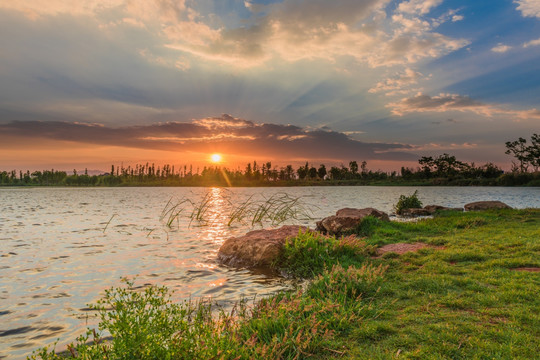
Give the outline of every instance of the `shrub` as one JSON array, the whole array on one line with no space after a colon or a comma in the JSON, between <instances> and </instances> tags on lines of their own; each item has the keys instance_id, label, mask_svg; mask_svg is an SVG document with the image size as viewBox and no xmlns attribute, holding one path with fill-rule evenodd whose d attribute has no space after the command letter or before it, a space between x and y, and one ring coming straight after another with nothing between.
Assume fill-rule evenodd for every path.
<instances>
[{"instance_id":1,"label":"shrub","mask_svg":"<svg viewBox=\"0 0 540 360\"><path fill-rule=\"evenodd\" d=\"M413 208L421 208L423 203L419 200L417 195L418 191L416 190L413 194L409 196L401 195L399 198L398 202L394 205L394 209L398 215L403 213L403 210Z\"/></svg>"}]
</instances>

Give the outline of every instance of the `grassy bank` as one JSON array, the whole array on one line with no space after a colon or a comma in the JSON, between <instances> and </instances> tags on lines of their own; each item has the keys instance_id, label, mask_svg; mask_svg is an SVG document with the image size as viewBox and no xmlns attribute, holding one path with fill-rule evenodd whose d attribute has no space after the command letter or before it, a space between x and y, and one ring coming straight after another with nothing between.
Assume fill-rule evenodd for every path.
<instances>
[{"instance_id":1,"label":"grassy bank","mask_svg":"<svg viewBox=\"0 0 540 360\"><path fill-rule=\"evenodd\" d=\"M447 213L416 223L384 223L370 218L356 230L363 238L348 237L337 239L302 234L298 239L289 242L279 266L285 273L312 279L309 286L294 292L282 293L255 303L240 303L230 312L217 311L208 303L171 304L166 288L149 288L142 292L127 287L109 290L97 307L101 317L101 328L113 335L112 340L101 342L99 332L91 332L73 345L64 356L88 359L213 359L334 358L369 359L533 359L540 353L540 273L518 270L540 267L540 210L502 210L476 213ZM377 258L373 257L378 246L397 242L413 243L420 242L433 245L417 252L400 255L389 253ZM58 359L52 350L42 349L33 358Z\"/></svg>"}]
</instances>

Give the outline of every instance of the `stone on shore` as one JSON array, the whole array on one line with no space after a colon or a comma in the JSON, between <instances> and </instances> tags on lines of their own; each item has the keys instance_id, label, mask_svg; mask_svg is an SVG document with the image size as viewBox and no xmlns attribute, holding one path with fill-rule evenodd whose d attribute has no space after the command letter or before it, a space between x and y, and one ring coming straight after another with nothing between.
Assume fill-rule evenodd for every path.
<instances>
[{"instance_id":1,"label":"stone on shore","mask_svg":"<svg viewBox=\"0 0 540 360\"><path fill-rule=\"evenodd\" d=\"M500 201L480 201L478 202L474 202L466 204L464 207L466 211L478 211L494 209L511 209L511 207L504 203Z\"/></svg>"},{"instance_id":2,"label":"stone on shore","mask_svg":"<svg viewBox=\"0 0 540 360\"><path fill-rule=\"evenodd\" d=\"M361 222L366 216L372 216L385 221L389 221L389 217L386 213L373 208L358 209L350 208L343 208L345 209L338 210L334 216L327 217L318 222L317 223L317 230L323 233L333 235L340 235L347 232L353 231Z\"/></svg>"},{"instance_id":3,"label":"stone on shore","mask_svg":"<svg viewBox=\"0 0 540 360\"><path fill-rule=\"evenodd\" d=\"M218 252L218 259L224 264L236 267L268 267L278 260L283 250L286 240L297 236L301 230L303 232L309 231L308 227L289 225L277 229L265 230L256 230L239 237L230 238L223 243Z\"/></svg>"},{"instance_id":4,"label":"stone on shore","mask_svg":"<svg viewBox=\"0 0 540 360\"><path fill-rule=\"evenodd\" d=\"M401 216L406 217L410 217L427 216L434 215L438 211L463 211L463 208L451 208L438 205L427 205L422 208L410 208L402 210Z\"/></svg>"}]
</instances>

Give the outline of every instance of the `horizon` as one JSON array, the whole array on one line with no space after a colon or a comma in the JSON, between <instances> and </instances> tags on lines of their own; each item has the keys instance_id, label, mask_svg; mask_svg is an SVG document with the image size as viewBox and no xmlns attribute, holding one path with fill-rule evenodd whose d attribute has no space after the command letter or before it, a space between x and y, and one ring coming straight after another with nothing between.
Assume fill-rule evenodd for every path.
<instances>
[{"instance_id":1,"label":"horizon","mask_svg":"<svg viewBox=\"0 0 540 360\"><path fill-rule=\"evenodd\" d=\"M258 159L278 165L323 164L330 166L367 161L369 170L398 171L401 166L416 168L419 157L449 154L464 162L479 164L493 163L507 171L512 166L512 157L505 154L505 143L540 132L540 114L538 98L540 91L540 0L505 0L468 2L461 0L340 0L336 1L310 0L185 0L115 1L96 0L74 4L67 0L55 0L44 5L31 0L0 3L0 140L0 171L58 169L64 171L87 169L106 170L111 165L145 163L211 166L210 155L220 153L223 166L234 170Z\"/></svg>"}]
</instances>

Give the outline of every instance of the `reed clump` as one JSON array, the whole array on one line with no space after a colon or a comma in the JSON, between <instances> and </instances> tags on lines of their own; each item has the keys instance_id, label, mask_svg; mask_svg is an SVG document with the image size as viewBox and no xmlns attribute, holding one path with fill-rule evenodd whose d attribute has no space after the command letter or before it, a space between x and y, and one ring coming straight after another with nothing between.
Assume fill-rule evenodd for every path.
<instances>
[{"instance_id":1,"label":"reed clump","mask_svg":"<svg viewBox=\"0 0 540 360\"><path fill-rule=\"evenodd\" d=\"M170 199L165 206L160 216L160 220L165 222L167 227L179 226L179 221L182 216L189 220L188 226L191 226L195 221L199 226L204 226L210 224L210 218L209 214L214 207L222 215L227 226L233 226L236 224L248 225L252 227L267 225L276 226L289 221L304 221L313 219L313 206L306 205L302 197L298 197L285 193L277 193L268 197L264 196L257 197L253 195L246 200L234 203L226 198L226 204L216 204L217 199L213 198L212 193L207 193L198 201L193 200L184 197L176 200Z\"/></svg>"}]
</instances>

